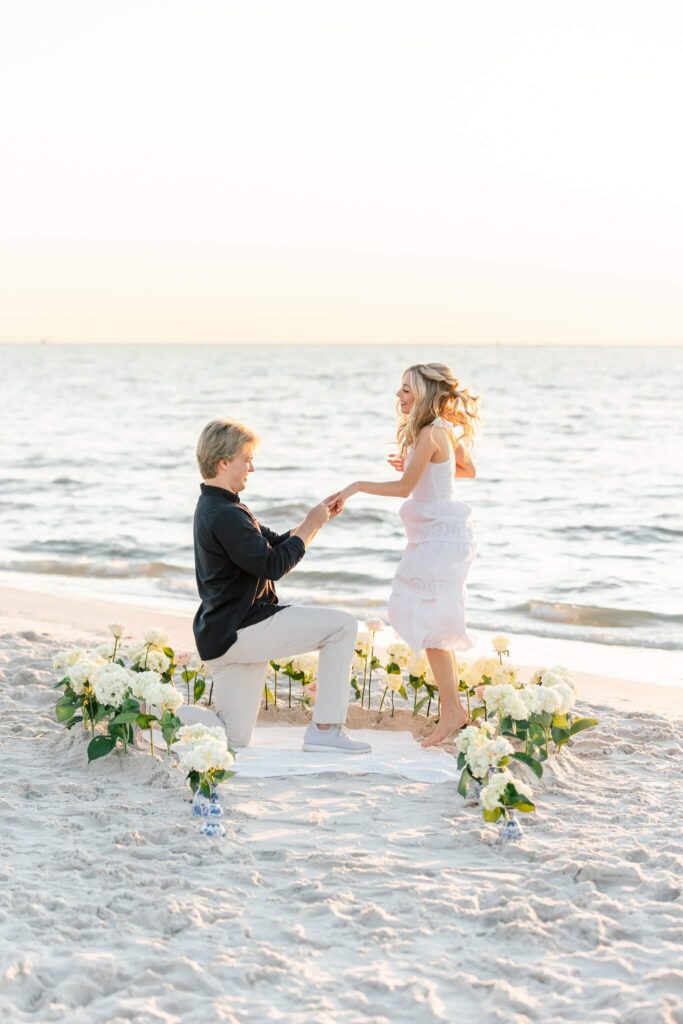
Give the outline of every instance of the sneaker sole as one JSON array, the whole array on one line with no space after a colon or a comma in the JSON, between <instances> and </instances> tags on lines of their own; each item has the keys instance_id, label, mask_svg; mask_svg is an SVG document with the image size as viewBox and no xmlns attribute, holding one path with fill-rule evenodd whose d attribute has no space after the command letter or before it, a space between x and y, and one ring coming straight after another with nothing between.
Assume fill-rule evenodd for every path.
<instances>
[{"instance_id":1,"label":"sneaker sole","mask_svg":"<svg viewBox=\"0 0 683 1024\"><path fill-rule=\"evenodd\" d=\"M350 754L355 754L370 753L372 749L351 749L329 745L321 745L304 743L302 749L307 752L324 752L335 751Z\"/></svg>"}]
</instances>

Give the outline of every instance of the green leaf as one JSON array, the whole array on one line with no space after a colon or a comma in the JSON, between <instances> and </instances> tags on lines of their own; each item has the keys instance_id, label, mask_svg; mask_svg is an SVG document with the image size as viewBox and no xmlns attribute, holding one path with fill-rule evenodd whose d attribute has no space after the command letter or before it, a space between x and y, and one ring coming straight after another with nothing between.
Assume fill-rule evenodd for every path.
<instances>
[{"instance_id":1,"label":"green leaf","mask_svg":"<svg viewBox=\"0 0 683 1024\"><path fill-rule=\"evenodd\" d=\"M52 688L56 689L61 687L67 684L69 681L68 677L66 677L54 684L53 684Z\"/></svg>"},{"instance_id":2,"label":"green leaf","mask_svg":"<svg viewBox=\"0 0 683 1024\"><path fill-rule=\"evenodd\" d=\"M136 723L139 717L141 717L139 711L133 711L127 711L119 714L110 720L110 726L114 725Z\"/></svg>"},{"instance_id":3,"label":"green leaf","mask_svg":"<svg viewBox=\"0 0 683 1024\"><path fill-rule=\"evenodd\" d=\"M201 792L206 798L210 797L211 793L211 788L209 783L207 779L202 777L199 786Z\"/></svg>"},{"instance_id":4,"label":"green leaf","mask_svg":"<svg viewBox=\"0 0 683 1024\"><path fill-rule=\"evenodd\" d=\"M406 700L407 700L407 693L406 689L404 685L401 685L397 691L402 698Z\"/></svg>"},{"instance_id":5,"label":"green leaf","mask_svg":"<svg viewBox=\"0 0 683 1024\"><path fill-rule=\"evenodd\" d=\"M55 709L55 716L58 723L67 723L75 714L76 710L76 706L72 704L68 704L66 705L57 705Z\"/></svg>"},{"instance_id":6,"label":"green leaf","mask_svg":"<svg viewBox=\"0 0 683 1024\"><path fill-rule=\"evenodd\" d=\"M423 697L416 703L414 711L415 716L426 703L428 699L427 697Z\"/></svg>"},{"instance_id":7,"label":"green leaf","mask_svg":"<svg viewBox=\"0 0 683 1024\"><path fill-rule=\"evenodd\" d=\"M169 647L165 647L163 648L163 652L172 662L174 659L174 650Z\"/></svg>"},{"instance_id":8,"label":"green leaf","mask_svg":"<svg viewBox=\"0 0 683 1024\"><path fill-rule=\"evenodd\" d=\"M485 821L490 822L494 822L498 821L503 814L503 810L500 806L491 810L483 809L483 817Z\"/></svg>"},{"instance_id":9,"label":"green leaf","mask_svg":"<svg viewBox=\"0 0 683 1024\"><path fill-rule=\"evenodd\" d=\"M512 758L524 764L531 769L538 778L541 778L543 773L543 768L540 762L525 752L515 752L512 756Z\"/></svg>"},{"instance_id":10,"label":"green leaf","mask_svg":"<svg viewBox=\"0 0 683 1024\"><path fill-rule=\"evenodd\" d=\"M466 797L469 787L470 781L472 780L472 776L468 768L466 767L462 770L457 789L458 793L464 798Z\"/></svg>"},{"instance_id":11,"label":"green leaf","mask_svg":"<svg viewBox=\"0 0 683 1024\"><path fill-rule=\"evenodd\" d=\"M531 741L537 745L545 744L546 735L544 730L540 725L535 722L531 722L529 725L528 734Z\"/></svg>"},{"instance_id":12,"label":"green leaf","mask_svg":"<svg viewBox=\"0 0 683 1024\"><path fill-rule=\"evenodd\" d=\"M65 724L66 729L69 730L78 723L83 721L83 715L78 715L73 717L68 721Z\"/></svg>"},{"instance_id":13,"label":"green leaf","mask_svg":"<svg viewBox=\"0 0 683 1024\"><path fill-rule=\"evenodd\" d=\"M401 675L401 669L399 665L395 662L390 662L385 666L385 670L387 674L394 674Z\"/></svg>"},{"instance_id":14,"label":"green leaf","mask_svg":"<svg viewBox=\"0 0 683 1024\"><path fill-rule=\"evenodd\" d=\"M117 742L115 738L110 736L95 736L90 742L87 749L88 761L90 762L108 754L115 748Z\"/></svg>"},{"instance_id":15,"label":"green leaf","mask_svg":"<svg viewBox=\"0 0 683 1024\"><path fill-rule=\"evenodd\" d=\"M599 722L596 718L589 718L585 717L574 721L569 730L569 735L573 736L586 729L598 726Z\"/></svg>"},{"instance_id":16,"label":"green leaf","mask_svg":"<svg viewBox=\"0 0 683 1024\"><path fill-rule=\"evenodd\" d=\"M462 769L465 766L466 762L465 754L462 751L458 753L457 764L458 769Z\"/></svg>"},{"instance_id":17,"label":"green leaf","mask_svg":"<svg viewBox=\"0 0 683 1024\"><path fill-rule=\"evenodd\" d=\"M204 693L206 689L206 683L205 679L199 678L195 680L194 687L194 702L196 703L200 700Z\"/></svg>"},{"instance_id":18,"label":"green leaf","mask_svg":"<svg viewBox=\"0 0 683 1024\"><path fill-rule=\"evenodd\" d=\"M168 747L175 743L178 731L182 724L181 720L169 711L165 711L162 717L161 728L163 738Z\"/></svg>"},{"instance_id":19,"label":"green leaf","mask_svg":"<svg viewBox=\"0 0 683 1024\"><path fill-rule=\"evenodd\" d=\"M214 771L214 779L216 783L221 783L226 781L234 776L236 772L226 769L221 770Z\"/></svg>"},{"instance_id":20,"label":"green leaf","mask_svg":"<svg viewBox=\"0 0 683 1024\"><path fill-rule=\"evenodd\" d=\"M474 708L471 713L471 718L474 720L485 716L486 712L485 707L480 705Z\"/></svg>"},{"instance_id":21,"label":"green leaf","mask_svg":"<svg viewBox=\"0 0 683 1024\"><path fill-rule=\"evenodd\" d=\"M135 720L137 725L142 729L149 729L152 723L158 721L155 715L139 713Z\"/></svg>"},{"instance_id":22,"label":"green leaf","mask_svg":"<svg viewBox=\"0 0 683 1024\"><path fill-rule=\"evenodd\" d=\"M526 798L519 796L510 802L509 806L524 813L534 812L536 809L535 805Z\"/></svg>"},{"instance_id":23,"label":"green leaf","mask_svg":"<svg viewBox=\"0 0 683 1024\"><path fill-rule=\"evenodd\" d=\"M552 726L562 729L569 729L569 724L568 719L566 714L554 714L552 720Z\"/></svg>"}]
</instances>

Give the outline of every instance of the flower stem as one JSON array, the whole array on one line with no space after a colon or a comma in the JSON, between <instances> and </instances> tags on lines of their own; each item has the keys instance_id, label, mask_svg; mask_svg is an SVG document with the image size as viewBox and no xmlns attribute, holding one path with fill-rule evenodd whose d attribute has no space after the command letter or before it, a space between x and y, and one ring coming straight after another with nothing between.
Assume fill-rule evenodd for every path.
<instances>
[{"instance_id":1,"label":"flower stem","mask_svg":"<svg viewBox=\"0 0 683 1024\"><path fill-rule=\"evenodd\" d=\"M370 657L370 663L368 685L368 709L372 708L371 707L371 687L373 666L374 654L374 633L371 644Z\"/></svg>"},{"instance_id":2,"label":"flower stem","mask_svg":"<svg viewBox=\"0 0 683 1024\"><path fill-rule=\"evenodd\" d=\"M277 707L277 690L278 676L278 672L274 669L274 706Z\"/></svg>"},{"instance_id":3,"label":"flower stem","mask_svg":"<svg viewBox=\"0 0 683 1024\"><path fill-rule=\"evenodd\" d=\"M288 679L288 707L291 708L292 687L292 683L291 676L289 676Z\"/></svg>"},{"instance_id":4,"label":"flower stem","mask_svg":"<svg viewBox=\"0 0 683 1024\"><path fill-rule=\"evenodd\" d=\"M150 723L150 742L151 752L153 756L155 752L154 748L153 731L153 725L154 724Z\"/></svg>"},{"instance_id":5,"label":"flower stem","mask_svg":"<svg viewBox=\"0 0 683 1024\"><path fill-rule=\"evenodd\" d=\"M392 689L391 698L391 717L394 717L394 692Z\"/></svg>"},{"instance_id":6,"label":"flower stem","mask_svg":"<svg viewBox=\"0 0 683 1024\"><path fill-rule=\"evenodd\" d=\"M388 689L390 689L386 685L381 699L381 701L379 707L379 712L381 713L386 694Z\"/></svg>"}]
</instances>

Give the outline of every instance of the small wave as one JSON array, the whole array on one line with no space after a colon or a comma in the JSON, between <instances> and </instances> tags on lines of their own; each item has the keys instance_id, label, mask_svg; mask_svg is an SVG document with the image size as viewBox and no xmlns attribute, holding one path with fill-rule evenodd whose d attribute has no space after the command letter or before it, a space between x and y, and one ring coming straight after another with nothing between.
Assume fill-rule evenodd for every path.
<instances>
[{"instance_id":1,"label":"small wave","mask_svg":"<svg viewBox=\"0 0 683 1024\"><path fill-rule=\"evenodd\" d=\"M137 578L144 577L157 578L193 575L193 568L157 561L132 562L123 560L115 560L104 562L97 562L87 559L75 561L65 561L53 559L37 559L35 560L12 560L0 564L0 570L21 573L75 577L86 577L107 579L112 578Z\"/></svg>"},{"instance_id":2,"label":"small wave","mask_svg":"<svg viewBox=\"0 0 683 1024\"><path fill-rule=\"evenodd\" d=\"M501 614L510 613L522 613L534 619L576 625L600 627L623 628L640 627L657 624L683 624L683 615L658 613L635 609L620 609L560 602L551 602L532 599L525 603L501 610Z\"/></svg>"}]
</instances>

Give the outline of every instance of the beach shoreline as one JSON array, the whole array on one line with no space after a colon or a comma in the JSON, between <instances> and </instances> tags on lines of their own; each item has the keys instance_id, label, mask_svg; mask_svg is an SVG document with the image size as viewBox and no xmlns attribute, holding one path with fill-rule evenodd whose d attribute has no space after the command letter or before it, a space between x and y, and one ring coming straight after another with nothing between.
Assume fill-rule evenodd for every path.
<instances>
[{"instance_id":1,"label":"beach shoreline","mask_svg":"<svg viewBox=\"0 0 683 1024\"><path fill-rule=\"evenodd\" d=\"M164 626L178 649L194 650L191 615L179 614L166 608L96 600L0 586L0 631L7 634L31 631L52 639L57 647L83 640L93 643L108 638L107 625L111 622L124 622L127 635L138 635L151 626ZM598 706L603 705L625 710L638 710L673 718L683 717L683 689L673 681L666 683L653 682L658 670L642 673L643 679L630 678L603 671L608 666L612 648L580 641L559 641L514 633L511 637L511 659L521 667L523 679L541 665L566 664L577 682L579 697ZM639 666L660 660L664 670L673 666L677 652L623 648ZM465 656L472 657L489 652L490 633L479 630L477 646ZM592 658L597 662L595 670L588 669ZM660 674L664 680L672 677Z\"/></svg>"}]
</instances>

